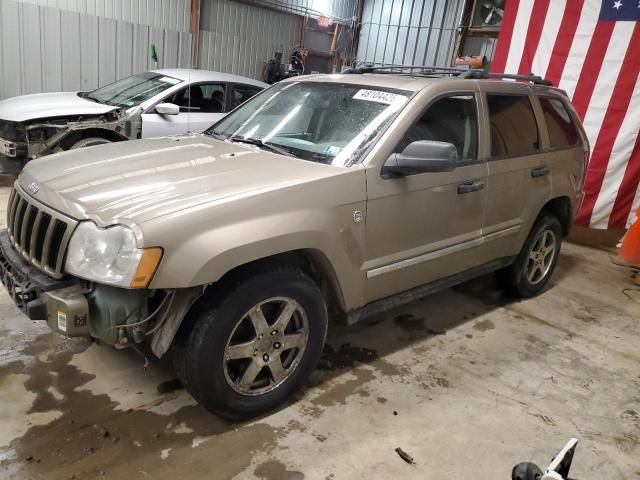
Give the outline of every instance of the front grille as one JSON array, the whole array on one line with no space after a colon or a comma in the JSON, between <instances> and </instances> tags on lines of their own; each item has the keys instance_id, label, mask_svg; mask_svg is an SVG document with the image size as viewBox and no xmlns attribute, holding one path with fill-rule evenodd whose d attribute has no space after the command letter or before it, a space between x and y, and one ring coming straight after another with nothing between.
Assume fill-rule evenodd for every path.
<instances>
[{"instance_id":1,"label":"front grille","mask_svg":"<svg viewBox=\"0 0 640 480\"><path fill-rule=\"evenodd\" d=\"M62 278L64 256L68 242L76 222L54 210L36 202L17 186L11 191L7 208L7 225L11 242L17 251L33 264L55 278Z\"/></svg>"}]
</instances>

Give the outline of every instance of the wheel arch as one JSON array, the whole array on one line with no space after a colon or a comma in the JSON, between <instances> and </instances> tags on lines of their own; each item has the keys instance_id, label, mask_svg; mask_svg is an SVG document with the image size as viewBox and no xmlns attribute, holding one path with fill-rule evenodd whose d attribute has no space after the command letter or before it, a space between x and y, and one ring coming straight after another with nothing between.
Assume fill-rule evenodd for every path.
<instances>
[{"instance_id":1,"label":"wheel arch","mask_svg":"<svg viewBox=\"0 0 640 480\"><path fill-rule=\"evenodd\" d=\"M233 283L235 279L244 277L253 270L263 270L265 267L283 265L295 267L303 272L317 284L321 291L330 313L343 314L346 309L344 300L337 275L327 256L321 251L311 248L302 248L267 256L236 266L225 273L215 282L207 286L199 297L184 314L179 323L171 328L175 329L174 333L168 332L170 338L156 354L159 356L165 353L171 343L185 336L193 327L198 312L202 305L208 304L211 298L217 296L222 299L226 293L225 288Z\"/></svg>"},{"instance_id":2,"label":"wheel arch","mask_svg":"<svg viewBox=\"0 0 640 480\"><path fill-rule=\"evenodd\" d=\"M549 213L555 216L560 222L562 229L563 236L566 237L570 232L573 221L573 217L571 201L568 196L559 196L561 197L556 197L548 201L541 210L541 215L545 213Z\"/></svg>"},{"instance_id":3,"label":"wheel arch","mask_svg":"<svg viewBox=\"0 0 640 480\"><path fill-rule=\"evenodd\" d=\"M66 151L79 141L88 138L97 137L106 139L112 142L116 142L128 140L126 136L120 134L113 130L100 128L81 128L70 131L60 142L60 146Z\"/></svg>"}]
</instances>

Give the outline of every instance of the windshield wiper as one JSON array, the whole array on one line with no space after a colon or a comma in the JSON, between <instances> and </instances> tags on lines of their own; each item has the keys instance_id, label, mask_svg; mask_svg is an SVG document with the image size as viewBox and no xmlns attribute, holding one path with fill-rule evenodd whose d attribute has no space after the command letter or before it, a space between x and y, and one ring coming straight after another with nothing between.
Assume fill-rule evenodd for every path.
<instances>
[{"instance_id":1,"label":"windshield wiper","mask_svg":"<svg viewBox=\"0 0 640 480\"><path fill-rule=\"evenodd\" d=\"M287 150L283 148L267 143L263 142L261 139L247 138L240 136L230 136L229 140L241 143L245 143L257 146L266 150L283 155L292 157L297 158L294 154Z\"/></svg>"},{"instance_id":2,"label":"windshield wiper","mask_svg":"<svg viewBox=\"0 0 640 480\"><path fill-rule=\"evenodd\" d=\"M208 130L204 132L205 135L213 137L220 140L226 140L227 138L227 136L221 133L214 130Z\"/></svg>"},{"instance_id":3,"label":"windshield wiper","mask_svg":"<svg viewBox=\"0 0 640 480\"><path fill-rule=\"evenodd\" d=\"M102 102L94 97L90 96L91 92L79 92L78 95L79 96L82 98L98 103L102 103Z\"/></svg>"}]
</instances>

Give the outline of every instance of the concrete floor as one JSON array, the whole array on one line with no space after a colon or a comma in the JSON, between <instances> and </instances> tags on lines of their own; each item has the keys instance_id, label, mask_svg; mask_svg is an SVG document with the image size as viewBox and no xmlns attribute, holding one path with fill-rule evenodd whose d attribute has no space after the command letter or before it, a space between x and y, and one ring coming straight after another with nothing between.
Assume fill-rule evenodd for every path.
<instances>
[{"instance_id":1,"label":"concrete floor","mask_svg":"<svg viewBox=\"0 0 640 480\"><path fill-rule=\"evenodd\" d=\"M321 366L311 377L308 388L279 411L250 422L230 424L202 410L177 384L167 362L154 363L146 372L138 355L78 340L68 340L25 318L2 291L0 298L0 478L23 479L262 479L508 479L514 463L529 460L543 465L573 435L580 440L572 472L575 479L640 479L640 296L625 270L613 266L605 252L566 243L550 289L536 299L520 302L508 301L496 290L491 276L478 279L388 314L379 322L332 329ZM415 459L416 465L406 464L394 451L399 446ZM0 189L0 205L6 205L7 187Z\"/></svg>"}]
</instances>

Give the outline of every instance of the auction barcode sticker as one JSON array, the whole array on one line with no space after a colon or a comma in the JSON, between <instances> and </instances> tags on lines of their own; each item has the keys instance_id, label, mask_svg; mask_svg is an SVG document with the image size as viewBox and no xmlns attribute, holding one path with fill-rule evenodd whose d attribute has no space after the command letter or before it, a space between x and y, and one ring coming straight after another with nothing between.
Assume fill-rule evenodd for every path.
<instances>
[{"instance_id":1,"label":"auction barcode sticker","mask_svg":"<svg viewBox=\"0 0 640 480\"><path fill-rule=\"evenodd\" d=\"M67 332L67 318L66 313L62 311L58 311L57 314L57 319L58 329L63 332Z\"/></svg>"},{"instance_id":2,"label":"auction barcode sticker","mask_svg":"<svg viewBox=\"0 0 640 480\"><path fill-rule=\"evenodd\" d=\"M389 105L393 104L397 102L402 102L406 100L405 96L396 94L394 93L375 90L361 89L352 97L354 99L370 101Z\"/></svg>"}]
</instances>

